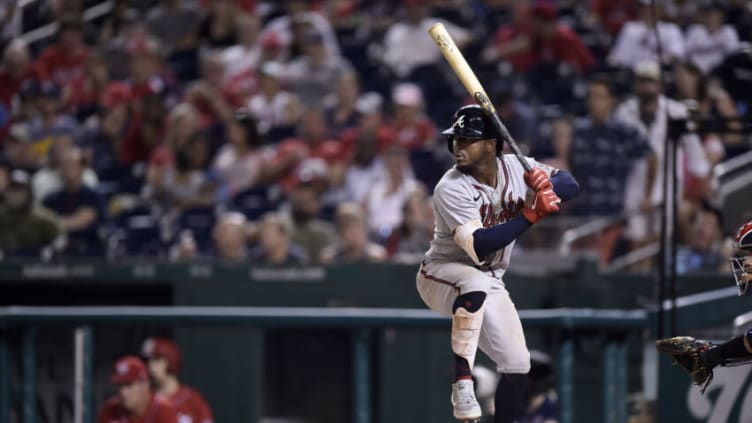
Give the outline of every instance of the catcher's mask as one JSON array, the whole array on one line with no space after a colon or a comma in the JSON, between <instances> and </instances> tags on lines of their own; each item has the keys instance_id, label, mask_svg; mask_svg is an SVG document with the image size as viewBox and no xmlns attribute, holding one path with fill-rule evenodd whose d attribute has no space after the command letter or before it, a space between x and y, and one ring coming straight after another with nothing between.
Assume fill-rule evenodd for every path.
<instances>
[{"instance_id":1,"label":"catcher's mask","mask_svg":"<svg viewBox=\"0 0 752 423\"><path fill-rule=\"evenodd\" d=\"M749 285L752 280L752 221L749 221L740 227L734 241L734 246L737 254L729 259L732 272L739 291L739 296L745 296L752 293Z\"/></svg>"},{"instance_id":2,"label":"catcher's mask","mask_svg":"<svg viewBox=\"0 0 752 423\"><path fill-rule=\"evenodd\" d=\"M453 116L453 124L441 133L447 136L447 147L450 153L454 153L453 148L453 140L455 136L473 140L496 139L496 151L497 157L500 153L504 142L497 136L497 132L490 118L487 117L479 105L474 104L464 106L458 109Z\"/></svg>"}]
</instances>

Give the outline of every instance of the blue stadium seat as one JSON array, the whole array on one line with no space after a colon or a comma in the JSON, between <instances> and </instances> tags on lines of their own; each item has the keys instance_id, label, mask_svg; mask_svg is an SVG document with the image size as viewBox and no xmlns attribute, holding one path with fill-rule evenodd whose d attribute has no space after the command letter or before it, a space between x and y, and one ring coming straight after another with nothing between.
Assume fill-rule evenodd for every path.
<instances>
[{"instance_id":1,"label":"blue stadium seat","mask_svg":"<svg viewBox=\"0 0 752 423\"><path fill-rule=\"evenodd\" d=\"M178 229L176 233L180 233L184 230L191 230L200 252L205 252L211 247L212 235L212 231L216 220L215 209L212 207L202 207L184 210L178 219Z\"/></svg>"},{"instance_id":2,"label":"blue stadium seat","mask_svg":"<svg viewBox=\"0 0 752 423\"><path fill-rule=\"evenodd\" d=\"M161 228L158 219L147 206L139 206L126 211L115 217L113 221L114 227L114 235L118 242L119 253L127 256L146 257L159 257L163 251L163 246L161 234Z\"/></svg>"},{"instance_id":3,"label":"blue stadium seat","mask_svg":"<svg viewBox=\"0 0 752 423\"><path fill-rule=\"evenodd\" d=\"M275 210L278 206L278 201L274 197L269 188L265 187L253 187L238 193L232 198L231 203L232 209L241 212L250 220L255 220L261 217L264 213Z\"/></svg>"}]
</instances>

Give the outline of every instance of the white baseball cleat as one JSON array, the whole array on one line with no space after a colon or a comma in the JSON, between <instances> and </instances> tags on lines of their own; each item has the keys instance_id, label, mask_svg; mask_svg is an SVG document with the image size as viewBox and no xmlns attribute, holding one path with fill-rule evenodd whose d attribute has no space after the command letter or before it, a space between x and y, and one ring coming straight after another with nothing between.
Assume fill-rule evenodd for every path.
<instances>
[{"instance_id":1,"label":"white baseball cleat","mask_svg":"<svg viewBox=\"0 0 752 423\"><path fill-rule=\"evenodd\" d=\"M475 396L474 387L474 383L472 379L462 379L452 384L452 390L451 401L453 408L453 414L456 419L462 421L477 421L481 418L482 414L481 408Z\"/></svg>"}]
</instances>

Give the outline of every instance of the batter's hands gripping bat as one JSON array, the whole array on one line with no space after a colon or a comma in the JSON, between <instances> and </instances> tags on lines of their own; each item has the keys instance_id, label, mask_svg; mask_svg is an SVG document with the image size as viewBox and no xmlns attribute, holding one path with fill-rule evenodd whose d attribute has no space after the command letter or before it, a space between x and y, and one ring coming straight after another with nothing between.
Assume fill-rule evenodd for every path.
<instances>
[{"instance_id":1,"label":"batter's hands gripping bat","mask_svg":"<svg viewBox=\"0 0 752 423\"><path fill-rule=\"evenodd\" d=\"M469 65L442 23L435 23L430 27L428 31L443 55L469 93L491 119L503 141L506 141L527 173L531 170L531 166L524 157L519 148L500 119L493 105L477 77Z\"/></svg>"}]
</instances>

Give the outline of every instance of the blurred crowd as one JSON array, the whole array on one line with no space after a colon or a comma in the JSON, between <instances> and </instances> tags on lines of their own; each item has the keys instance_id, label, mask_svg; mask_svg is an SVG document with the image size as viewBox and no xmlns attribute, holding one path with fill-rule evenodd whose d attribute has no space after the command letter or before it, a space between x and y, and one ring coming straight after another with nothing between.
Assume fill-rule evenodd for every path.
<instances>
[{"instance_id":1,"label":"blurred crowd","mask_svg":"<svg viewBox=\"0 0 752 423\"><path fill-rule=\"evenodd\" d=\"M655 6L640 0L311 0L260 1L252 0L115 0L109 12L84 21L84 11L102 2L92 0L54 0L29 3L6 1L2 38L4 49L0 81L0 249L5 257L161 258L179 261L200 258L269 264L419 261L433 236L431 189L453 161L439 130L449 125L454 109L471 101L426 32L432 22L443 21L484 83L504 122L527 154L575 174L583 194L562 213L583 218L629 216L626 223L602 232L596 242L604 263L620 250L637 249L657 239L658 229L666 136L677 142L681 203L678 211L683 270L719 267L725 235L711 177L714 165L749 150L749 136L737 132L752 112L752 8L743 0L712 1L658 0ZM697 134L677 132L672 120L689 118L716 122L716 130ZM54 36L30 41L22 35L47 23L56 23Z\"/></svg>"}]
</instances>

